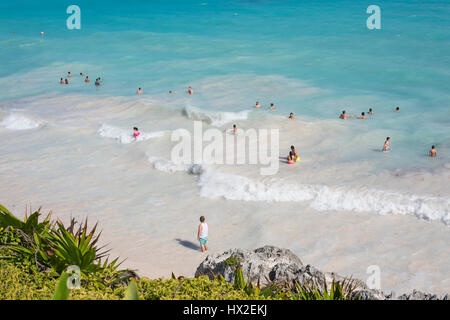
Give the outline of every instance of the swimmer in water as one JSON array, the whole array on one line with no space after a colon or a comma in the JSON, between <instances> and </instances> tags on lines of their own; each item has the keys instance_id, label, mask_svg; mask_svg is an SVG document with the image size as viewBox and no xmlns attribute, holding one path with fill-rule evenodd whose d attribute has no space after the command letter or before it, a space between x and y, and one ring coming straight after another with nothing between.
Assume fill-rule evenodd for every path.
<instances>
[{"instance_id":1,"label":"swimmer in water","mask_svg":"<svg viewBox=\"0 0 450 320\"><path fill-rule=\"evenodd\" d=\"M65 84L69 84L69 83L68 79L65 79Z\"/></svg>"},{"instance_id":2,"label":"swimmer in water","mask_svg":"<svg viewBox=\"0 0 450 320\"><path fill-rule=\"evenodd\" d=\"M293 113L290 113L289 118L290 119L296 119Z\"/></svg>"},{"instance_id":3,"label":"swimmer in water","mask_svg":"<svg viewBox=\"0 0 450 320\"><path fill-rule=\"evenodd\" d=\"M137 127L135 127L133 128L134 132L133 135L134 139L137 139L140 135L140 133Z\"/></svg>"},{"instance_id":4,"label":"swimmer in water","mask_svg":"<svg viewBox=\"0 0 450 320\"><path fill-rule=\"evenodd\" d=\"M237 128L235 124L233 126L233 132L236 136L237 132Z\"/></svg>"},{"instance_id":5,"label":"swimmer in water","mask_svg":"<svg viewBox=\"0 0 450 320\"><path fill-rule=\"evenodd\" d=\"M190 86L187 91L188 94L191 95L194 93L192 88Z\"/></svg>"},{"instance_id":6,"label":"swimmer in water","mask_svg":"<svg viewBox=\"0 0 450 320\"><path fill-rule=\"evenodd\" d=\"M274 110L276 108L273 103L271 103L270 108L272 110Z\"/></svg>"},{"instance_id":7,"label":"swimmer in water","mask_svg":"<svg viewBox=\"0 0 450 320\"><path fill-rule=\"evenodd\" d=\"M261 106L259 102L257 101L253 107L254 108L261 108Z\"/></svg>"},{"instance_id":8,"label":"swimmer in water","mask_svg":"<svg viewBox=\"0 0 450 320\"><path fill-rule=\"evenodd\" d=\"M83 74L84 73L80 72L80 76L83 76Z\"/></svg>"},{"instance_id":9,"label":"swimmer in water","mask_svg":"<svg viewBox=\"0 0 450 320\"><path fill-rule=\"evenodd\" d=\"M435 157L437 156L437 152L434 145L433 144L429 152L429 156L431 157Z\"/></svg>"},{"instance_id":10,"label":"swimmer in water","mask_svg":"<svg viewBox=\"0 0 450 320\"><path fill-rule=\"evenodd\" d=\"M353 117L354 115L351 116L347 115L345 110L344 109L339 117L340 119L344 119L345 121L345 119Z\"/></svg>"},{"instance_id":11,"label":"swimmer in water","mask_svg":"<svg viewBox=\"0 0 450 320\"><path fill-rule=\"evenodd\" d=\"M95 82L95 86L100 86L101 84L98 78L97 78Z\"/></svg>"},{"instance_id":12,"label":"swimmer in water","mask_svg":"<svg viewBox=\"0 0 450 320\"><path fill-rule=\"evenodd\" d=\"M143 94L143 92L141 88L140 87L136 93L137 94Z\"/></svg>"},{"instance_id":13,"label":"swimmer in water","mask_svg":"<svg viewBox=\"0 0 450 320\"><path fill-rule=\"evenodd\" d=\"M362 111L361 116L357 117L357 119L366 119L365 112L363 112Z\"/></svg>"},{"instance_id":14,"label":"swimmer in water","mask_svg":"<svg viewBox=\"0 0 450 320\"><path fill-rule=\"evenodd\" d=\"M391 150L389 143L390 145L390 137L387 137L383 147L382 152L385 152Z\"/></svg>"},{"instance_id":15,"label":"swimmer in water","mask_svg":"<svg viewBox=\"0 0 450 320\"><path fill-rule=\"evenodd\" d=\"M398 107L397 106L395 112L400 112L400 108Z\"/></svg>"},{"instance_id":16,"label":"swimmer in water","mask_svg":"<svg viewBox=\"0 0 450 320\"><path fill-rule=\"evenodd\" d=\"M169 94L173 94L174 92L170 90L169 93Z\"/></svg>"},{"instance_id":17,"label":"swimmer in water","mask_svg":"<svg viewBox=\"0 0 450 320\"><path fill-rule=\"evenodd\" d=\"M60 84L65 84L64 80L62 79L64 78L60 78Z\"/></svg>"},{"instance_id":18,"label":"swimmer in water","mask_svg":"<svg viewBox=\"0 0 450 320\"><path fill-rule=\"evenodd\" d=\"M85 82L87 83L91 82L90 81L89 77L87 76L86 75Z\"/></svg>"},{"instance_id":19,"label":"swimmer in water","mask_svg":"<svg viewBox=\"0 0 450 320\"><path fill-rule=\"evenodd\" d=\"M68 77L71 77L72 76L70 72L68 72Z\"/></svg>"},{"instance_id":20,"label":"swimmer in water","mask_svg":"<svg viewBox=\"0 0 450 320\"><path fill-rule=\"evenodd\" d=\"M369 110L368 114L372 114L371 115L375 113L373 112L372 108L369 108Z\"/></svg>"},{"instance_id":21,"label":"swimmer in water","mask_svg":"<svg viewBox=\"0 0 450 320\"><path fill-rule=\"evenodd\" d=\"M287 158L288 162L296 162L299 157L299 156L294 146L291 146L291 149Z\"/></svg>"}]
</instances>

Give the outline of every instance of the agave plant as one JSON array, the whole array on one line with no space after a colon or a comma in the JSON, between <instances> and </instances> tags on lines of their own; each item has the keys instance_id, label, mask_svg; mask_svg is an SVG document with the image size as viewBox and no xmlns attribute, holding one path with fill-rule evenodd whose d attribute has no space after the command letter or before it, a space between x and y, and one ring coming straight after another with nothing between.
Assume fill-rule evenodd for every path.
<instances>
[{"instance_id":1,"label":"agave plant","mask_svg":"<svg viewBox=\"0 0 450 320\"><path fill-rule=\"evenodd\" d=\"M238 265L235 272L234 279L234 283L233 287L236 289L245 291L249 296L262 296L266 297L272 296L278 292L276 285L272 284L267 285L266 287L262 288L259 279L255 286L249 278L246 282L243 275L242 266Z\"/></svg>"},{"instance_id":2,"label":"agave plant","mask_svg":"<svg viewBox=\"0 0 450 320\"><path fill-rule=\"evenodd\" d=\"M41 207L36 211L28 216L28 209L25 213L25 217L23 221L16 217L4 207L0 204L0 228L12 228L20 232L25 234L30 237L33 236L33 233L38 233L39 235L43 235L49 231L52 227L51 218L51 210L48 214L43 221L39 222L40 213Z\"/></svg>"},{"instance_id":3,"label":"agave plant","mask_svg":"<svg viewBox=\"0 0 450 320\"><path fill-rule=\"evenodd\" d=\"M348 300L352 299L357 300L358 296L352 298L352 294L356 287L355 281L350 278L346 278L341 281L336 281L333 279L330 288L327 283L324 279L322 284L318 284L316 281L312 281L306 282L300 285L298 282L295 282L295 288L292 288L292 293L293 291L295 297L301 300Z\"/></svg>"},{"instance_id":4,"label":"agave plant","mask_svg":"<svg viewBox=\"0 0 450 320\"><path fill-rule=\"evenodd\" d=\"M87 231L88 225L87 220L76 229L76 221L72 218L68 228L65 228L62 222L58 221L56 228L51 234L49 241L51 252L52 265L56 272L60 273L70 265L77 265L82 273L89 273L99 271L102 266L98 263L102 258L106 257L109 250L105 251L101 251L103 247L99 248L96 247L100 234L96 235L95 234L97 223L90 232Z\"/></svg>"},{"instance_id":5,"label":"agave plant","mask_svg":"<svg viewBox=\"0 0 450 320\"><path fill-rule=\"evenodd\" d=\"M60 275L68 266L77 265L85 279L94 281L101 286L123 284L127 283L129 278L138 276L131 270L119 270L118 257L109 263L108 256L109 250L97 246L98 241L101 233L96 234L97 224L89 231L87 219L79 225L72 217L67 228L60 220L53 224L50 220L51 213L39 223L40 209L29 216L25 216L24 222L17 218L4 207L0 205L0 230L6 228L19 236L19 241L3 244L14 252L16 256L34 263L40 271L52 269Z\"/></svg>"}]
</instances>

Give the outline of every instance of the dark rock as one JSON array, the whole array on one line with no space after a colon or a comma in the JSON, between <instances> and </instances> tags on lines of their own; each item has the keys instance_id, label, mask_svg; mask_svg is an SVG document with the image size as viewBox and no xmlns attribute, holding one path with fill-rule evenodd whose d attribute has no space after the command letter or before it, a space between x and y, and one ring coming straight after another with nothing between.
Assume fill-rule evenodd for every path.
<instances>
[{"instance_id":1,"label":"dark rock","mask_svg":"<svg viewBox=\"0 0 450 320\"><path fill-rule=\"evenodd\" d=\"M237 266L240 265L242 268L243 274L246 279L250 279L254 284L259 281L262 286L272 281L291 281L296 278L296 271L301 268L302 264L300 259L288 249L282 249L271 246L266 246L252 251L239 249L229 250L220 254L209 255L200 265L197 269L195 276L203 275L207 275L211 278L215 275L222 275L226 281L231 282L234 280L234 274Z\"/></svg>"},{"instance_id":2,"label":"dark rock","mask_svg":"<svg viewBox=\"0 0 450 320\"><path fill-rule=\"evenodd\" d=\"M310 265L303 265L300 259L288 249L283 249L271 246L265 246L252 251L239 249L232 249L220 254L208 255L204 261L198 266L195 276L208 275L211 279L215 276L222 275L227 282L234 282L234 276L237 266L241 266L245 280L249 279L254 283L260 282L261 286L276 282L277 283L291 283L296 281L301 285L315 284L319 289L324 287L325 282L328 286L333 282L342 282L345 278L335 273L323 272ZM395 292L387 294L377 290L369 289L365 282L358 279L352 279L354 290L351 296L352 300L357 297L361 300L436 300L440 299L436 295L424 293L416 290L409 294L404 294L395 299ZM448 295L444 295L442 300L448 300Z\"/></svg>"}]
</instances>

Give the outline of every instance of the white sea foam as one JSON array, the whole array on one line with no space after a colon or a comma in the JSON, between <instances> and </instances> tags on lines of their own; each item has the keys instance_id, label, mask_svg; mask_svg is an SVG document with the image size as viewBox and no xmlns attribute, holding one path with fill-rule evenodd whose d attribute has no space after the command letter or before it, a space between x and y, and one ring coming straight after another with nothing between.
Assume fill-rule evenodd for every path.
<instances>
[{"instance_id":1,"label":"white sea foam","mask_svg":"<svg viewBox=\"0 0 450 320\"><path fill-rule=\"evenodd\" d=\"M30 118L24 115L17 113L11 113L4 118L3 118L1 122L0 121L0 126L7 128L5 129L14 130L23 130L32 129L36 128L40 126L40 122L36 120Z\"/></svg>"},{"instance_id":2,"label":"white sea foam","mask_svg":"<svg viewBox=\"0 0 450 320\"><path fill-rule=\"evenodd\" d=\"M206 170L200 176L199 183L201 196L213 198L220 197L231 200L255 201L308 202L309 206L317 210L324 211L339 210L365 212L375 212L379 214L411 214L421 219L440 221L450 226L450 199L444 198L416 196L378 190L362 189L355 190L338 187L331 187L323 185L293 184L285 184L267 183L263 181L255 181L243 176Z\"/></svg>"},{"instance_id":3,"label":"white sea foam","mask_svg":"<svg viewBox=\"0 0 450 320\"><path fill-rule=\"evenodd\" d=\"M214 111L209 111L194 107L185 107L183 110L183 114L189 118L189 119L203 121L209 124L216 126L221 126L227 123L238 120L247 120L248 116L250 112L249 110L238 112Z\"/></svg>"},{"instance_id":4,"label":"white sea foam","mask_svg":"<svg viewBox=\"0 0 450 320\"><path fill-rule=\"evenodd\" d=\"M148 156L148 160L153 166L157 170L169 173L181 172L185 172L196 175L203 173L203 166L196 164L192 164L176 163L170 160L163 159L156 157L152 156Z\"/></svg>"},{"instance_id":5,"label":"white sea foam","mask_svg":"<svg viewBox=\"0 0 450 320\"><path fill-rule=\"evenodd\" d=\"M164 136L165 132L164 131L146 132L142 132L135 140L131 129L125 129L105 124L101 124L103 125L98 129L98 132L101 136L109 138L113 138L118 140L122 143L126 144L130 143L134 141L143 141L155 138Z\"/></svg>"}]
</instances>

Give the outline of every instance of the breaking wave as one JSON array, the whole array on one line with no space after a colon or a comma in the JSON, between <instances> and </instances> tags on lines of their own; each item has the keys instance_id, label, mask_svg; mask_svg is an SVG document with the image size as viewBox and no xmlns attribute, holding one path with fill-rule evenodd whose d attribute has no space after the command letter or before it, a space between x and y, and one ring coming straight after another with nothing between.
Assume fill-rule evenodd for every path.
<instances>
[{"instance_id":1,"label":"breaking wave","mask_svg":"<svg viewBox=\"0 0 450 320\"><path fill-rule=\"evenodd\" d=\"M424 197L377 190L363 189L354 190L321 185L268 183L261 181L256 182L242 176L209 170L205 170L199 177L200 196L213 198L220 197L230 200L255 201L306 202L314 209L322 211L337 210L341 211L376 212L381 215L392 214L413 215L424 220L440 221L446 225L450 225L450 199L433 197Z\"/></svg>"},{"instance_id":2,"label":"breaking wave","mask_svg":"<svg viewBox=\"0 0 450 320\"><path fill-rule=\"evenodd\" d=\"M101 124L103 125L98 129L98 133L104 137L118 139L121 143L126 144L131 143L135 141L143 141L164 136L165 132L163 131L159 131L146 133L141 131L141 133L138 138L135 139L131 129L125 129L105 124Z\"/></svg>"},{"instance_id":3,"label":"breaking wave","mask_svg":"<svg viewBox=\"0 0 450 320\"><path fill-rule=\"evenodd\" d=\"M41 123L35 120L29 118L21 114L15 113L10 113L9 115L2 119L1 123L0 121L0 126L7 128L5 129L14 130L22 130L33 129L38 127L42 124Z\"/></svg>"},{"instance_id":4,"label":"breaking wave","mask_svg":"<svg viewBox=\"0 0 450 320\"><path fill-rule=\"evenodd\" d=\"M227 123L238 120L247 120L250 110L246 110L238 112L213 111L204 110L194 107L185 107L182 112L188 119L203 121L211 125L217 126L221 126Z\"/></svg>"}]
</instances>

